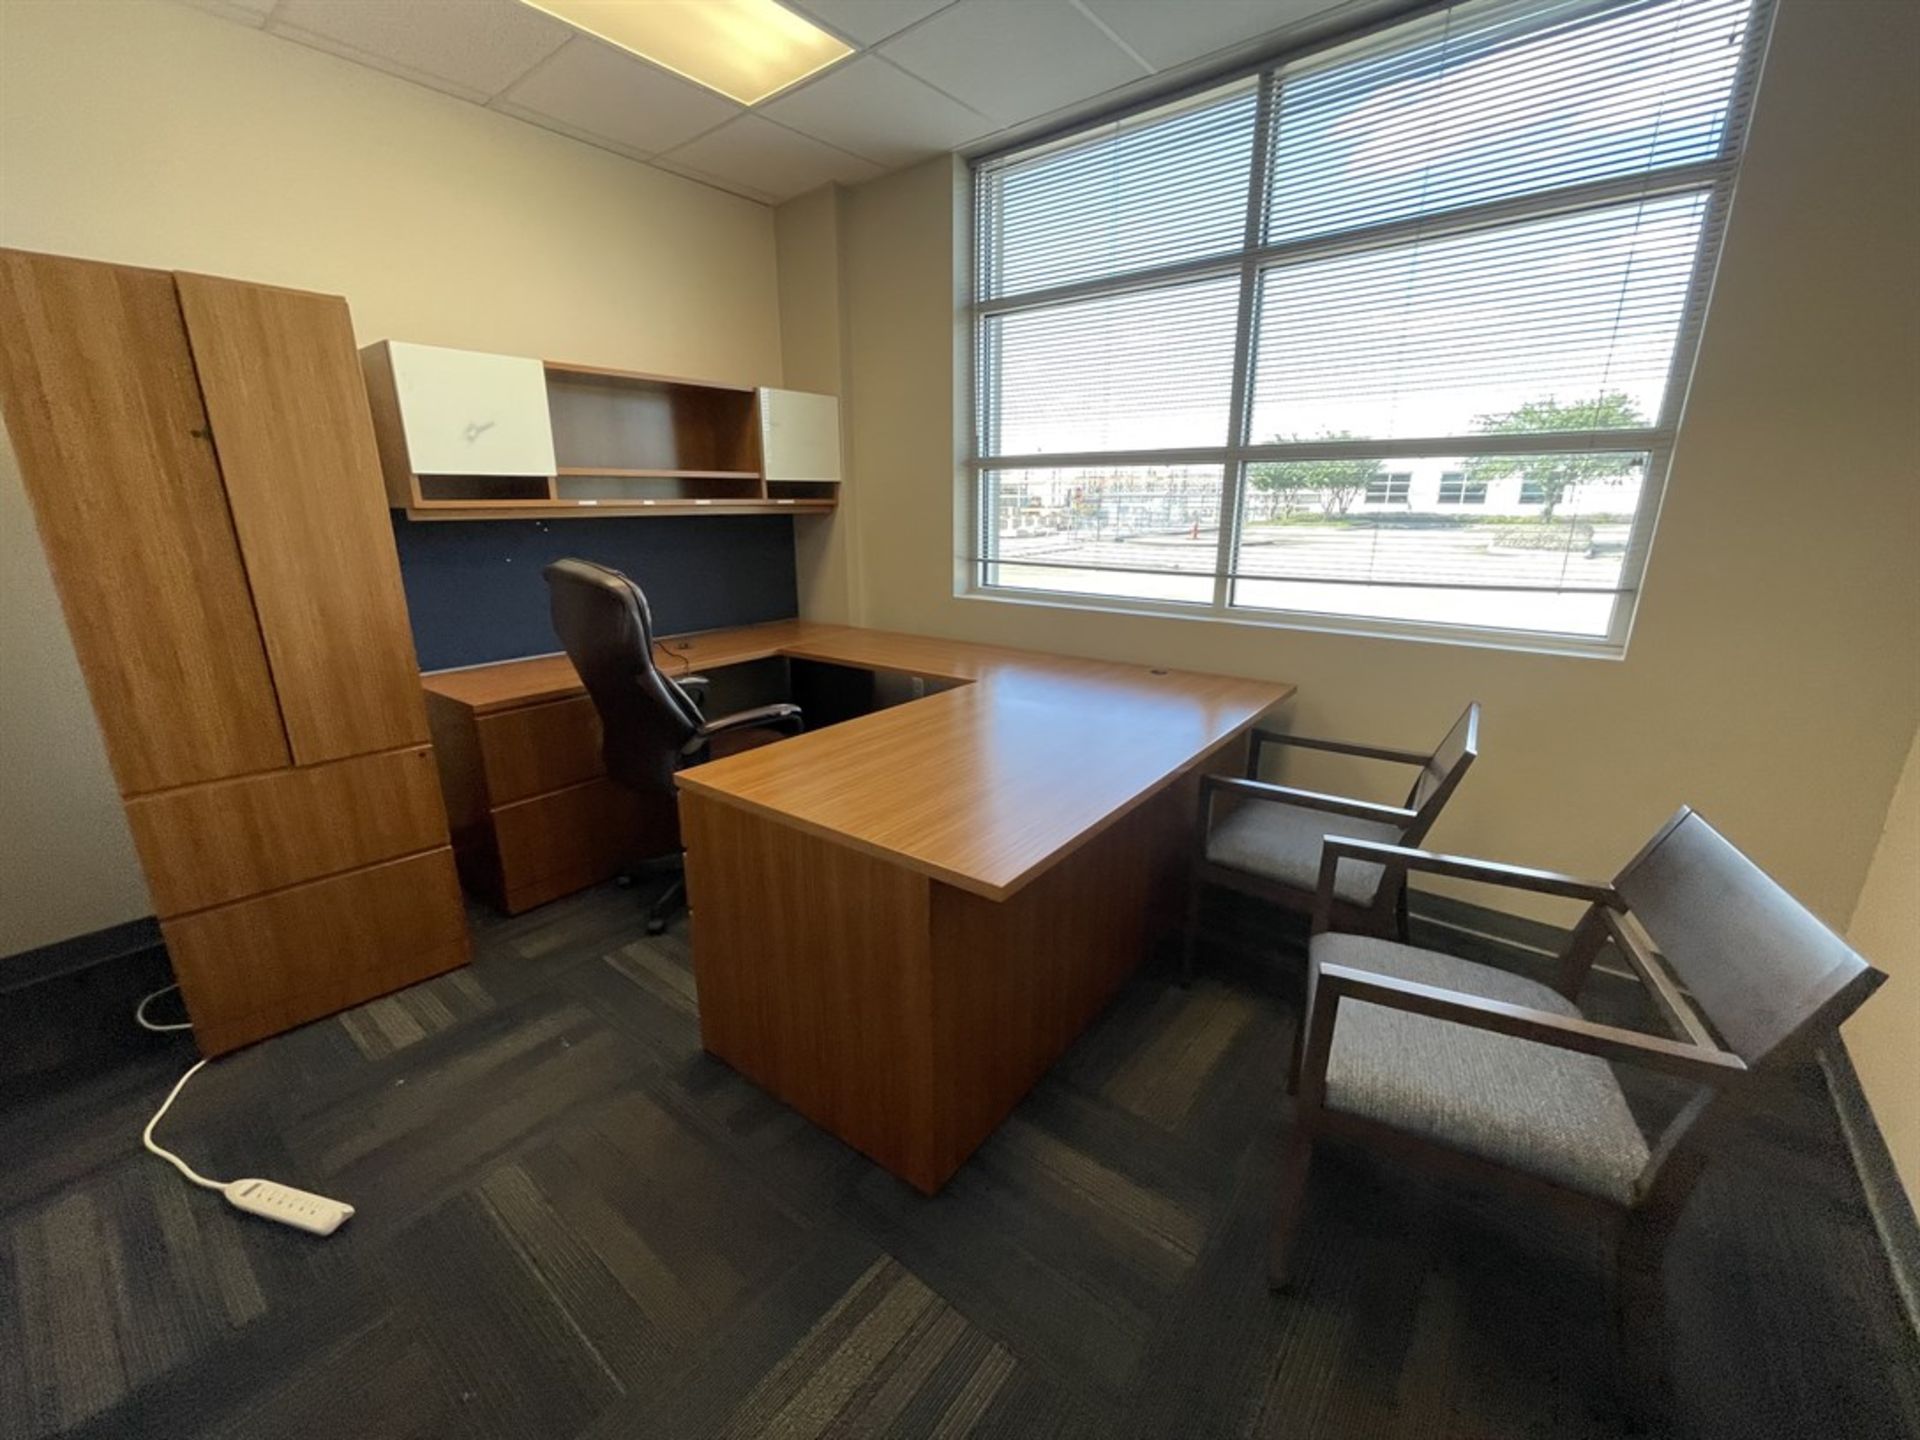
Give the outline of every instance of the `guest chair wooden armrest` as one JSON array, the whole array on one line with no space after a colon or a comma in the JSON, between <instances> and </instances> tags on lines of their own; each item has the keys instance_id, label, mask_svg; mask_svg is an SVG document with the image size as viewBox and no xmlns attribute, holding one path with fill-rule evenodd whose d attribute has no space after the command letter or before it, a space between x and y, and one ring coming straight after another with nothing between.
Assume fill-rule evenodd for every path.
<instances>
[{"instance_id":1,"label":"guest chair wooden armrest","mask_svg":"<svg viewBox=\"0 0 1920 1440\"><path fill-rule=\"evenodd\" d=\"M1417 812L1409 808L1392 806L1292 787L1255 779L1208 774L1201 778L1203 804L1210 812L1215 795L1223 793L1255 801L1286 804L1327 813L1403 826L1417 820Z\"/></svg>"},{"instance_id":2,"label":"guest chair wooden armrest","mask_svg":"<svg viewBox=\"0 0 1920 1440\"><path fill-rule=\"evenodd\" d=\"M1322 1139L1348 1142L1605 1219L1615 1239L1614 1298L1633 1401L1656 1414L1662 1407L1660 1258L1718 1132L1760 1076L1823 1044L1884 978L1690 809L1682 809L1610 883L1405 847L1330 837L1324 848L1308 960L1307 998L1290 1070L1297 1112L1286 1142L1269 1261L1276 1289L1289 1283L1313 1150ZM1416 870L1587 902L1548 984L1496 968L1341 927L1336 873L1357 863L1400 874ZM1667 1036L1590 1021L1574 1003L1595 957L1610 942L1640 977ZM1649 1144L1610 1065L1653 1070L1693 1086L1691 1098Z\"/></svg>"},{"instance_id":3,"label":"guest chair wooden armrest","mask_svg":"<svg viewBox=\"0 0 1920 1440\"><path fill-rule=\"evenodd\" d=\"M1250 733L1248 777L1258 778L1261 752L1263 745L1271 744L1314 750L1413 766L1426 766L1432 759L1432 753L1302 736L1289 733L1257 728Z\"/></svg>"},{"instance_id":4,"label":"guest chair wooden armrest","mask_svg":"<svg viewBox=\"0 0 1920 1440\"><path fill-rule=\"evenodd\" d=\"M1251 894L1304 914L1311 913L1323 839L1329 835L1413 845L1423 839L1478 754L1479 705L1470 703L1434 751L1426 753L1257 730L1251 734L1247 777L1203 777L1188 898L1181 981L1190 982L1194 966L1201 887L1211 883ZM1258 778L1262 752L1268 744L1322 751L1420 768L1404 804L1395 806L1270 783ZM1405 934L1404 870L1390 875L1378 867L1361 867L1340 876L1335 898L1344 918L1382 933ZM1221 796L1235 803L1230 813L1221 814Z\"/></svg>"}]
</instances>

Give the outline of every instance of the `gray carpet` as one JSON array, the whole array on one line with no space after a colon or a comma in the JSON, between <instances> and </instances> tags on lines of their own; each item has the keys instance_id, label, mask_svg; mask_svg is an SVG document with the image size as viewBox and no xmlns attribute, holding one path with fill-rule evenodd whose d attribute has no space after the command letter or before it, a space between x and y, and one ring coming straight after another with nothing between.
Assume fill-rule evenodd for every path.
<instances>
[{"instance_id":1,"label":"gray carpet","mask_svg":"<svg viewBox=\"0 0 1920 1440\"><path fill-rule=\"evenodd\" d=\"M1261 1266L1293 1009L1283 925L1238 905L1219 907L1200 982L1187 992L1145 973L937 1199L921 1198L700 1052L684 932L642 939L637 896L607 887L506 922L481 918L475 966L239 1054L196 1077L162 1135L207 1174L268 1176L352 1201L360 1214L326 1242L241 1217L139 1151L137 1131L191 1051L160 1037L0 1114L0 1435L300 1437L1123 1436L1579 1437L1616 1434L1618 1403L1597 1237L1558 1219L1337 1153L1315 1171L1299 1296L1270 1297ZM1698 1191L1668 1266L1680 1433L1717 1437L1914 1435L1920 1370L1822 1090L1810 1075L1783 1089Z\"/></svg>"}]
</instances>

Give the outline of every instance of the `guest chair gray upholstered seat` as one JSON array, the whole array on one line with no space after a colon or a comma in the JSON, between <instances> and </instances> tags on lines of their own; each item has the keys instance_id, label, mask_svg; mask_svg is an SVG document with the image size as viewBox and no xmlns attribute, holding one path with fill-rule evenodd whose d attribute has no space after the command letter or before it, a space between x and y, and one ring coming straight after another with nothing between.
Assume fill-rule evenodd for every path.
<instances>
[{"instance_id":1,"label":"guest chair gray upholstered seat","mask_svg":"<svg viewBox=\"0 0 1920 1440\"><path fill-rule=\"evenodd\" d=\"M1308 997L1290 1072L1298 1106L1285 1146L1270 1262L1276 1287L1293 1275L1304 1192L1316 1144L1343 1140L1600 1217L1615 1241L1615 1301L1633 1384L1640 1399L1659 1394L1660 1261L1666 1241L1729 1113L1765 1076L1831 1042L1839 1026L1885 978L1695 813L1683 808L1610 883L1352 839L1330 838L1324 846L1308 960ZM1586 908L1547 984L1483 964L1353 931L1341 919L1338 873L1356 864L1381 872L1390 885L1413 869L1586 902ZM1576 1003L1596 956L1609 945L1639 977L1667 1035L1596 1023ZM1652 1070L1687 1082L1686 1103L1650 1142L1627 1105L1614 1065Z\"/></svg>"},{"instance_id":2,"label":"guest chair gray upholstered seat","mask_svg":"<svg viewBox=\"0 0 1920 1440\"><path fill-rule=\"evenodd\" d=\"M1312 911L1324 839L1330 835L1381 843L1419 845L1478 755L1479 704L1469 705L1433 752L1407 751L1256 730L1251 735L1246 778L1204 775L1190 886L1182 969L1183 981L1192 978L1201 888L1208 884L1220 885L1275 902L1305 915ZM1403 806L1392 806L1269 783L1258 779L1263 746L1272 744L1418 767L1419 772ZM1344 921L1379 934L1405 934L1403 872L1384 884L1385 872L1378 865L1357 864L1341 867L1334 895Z\"/></svg>"}]
</instances>

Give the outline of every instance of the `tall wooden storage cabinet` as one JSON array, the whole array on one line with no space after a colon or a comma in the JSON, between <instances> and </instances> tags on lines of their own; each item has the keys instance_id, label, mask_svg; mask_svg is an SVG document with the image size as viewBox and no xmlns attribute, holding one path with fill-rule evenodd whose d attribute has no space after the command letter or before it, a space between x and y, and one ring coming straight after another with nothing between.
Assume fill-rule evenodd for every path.
<instances>
[{"instance_id":1,"label":"tall wooden storage cabinet","mask_svg":"<svg viewBox=\"0 0 1920 1440\"><path fill-rule=\"evenodd\" d=\"M177 976L203 1053L215 1055L465 963L468 944L364 387L344 300L235 281L0 250L0 401Z\"/></svg>"}]
</instances>

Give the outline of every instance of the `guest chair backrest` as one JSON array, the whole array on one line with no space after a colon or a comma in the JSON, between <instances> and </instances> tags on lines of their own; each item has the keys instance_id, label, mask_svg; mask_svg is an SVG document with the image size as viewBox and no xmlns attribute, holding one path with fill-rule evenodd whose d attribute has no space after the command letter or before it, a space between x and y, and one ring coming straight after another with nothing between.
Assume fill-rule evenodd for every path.
<instances>
[{"instance_id":1,"label":"guest chair backrest","mask_svg":"<svg viewBox=\"0 0 1920 1440\"><path fill-rule=\"evenodd\" d=\"M650 611L643 593L631 579L615 569L568 557L545 567L554 629L598 711L603 731L602 753L609 777L631 789L673 794L673 774L681 751L702 725L701 711L683 689L655 665Z\"/></svg>"},{"instance_id":2,"label":"guest chair backrest","mask_svg":"<svg viewBox=\"0 0 1920 1440\"><path fill-rule=\"evenodd\" d=\"M1843 1020L1886 978L1690 808L1683 808L1617 877L1615 887L1707 1021L1750 1068L1782 1062L1828 1040Z\"/></svg>"},{"instance_id":3,"label":"guest chair backrest","mask_svg":"<svg viewBox=\"0 0 1920 1440\"><path fill-rule=\"evenodd\" d=\"M1404 843L1414 845L1420 843L1477 756L1480 707L1477 701L1468 705L1420 771L1405 806L1416 812L1417 818L1408 828Z\"/></svg>"}]
</instances>

